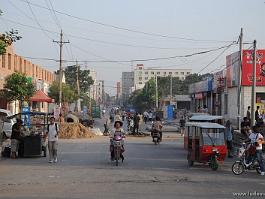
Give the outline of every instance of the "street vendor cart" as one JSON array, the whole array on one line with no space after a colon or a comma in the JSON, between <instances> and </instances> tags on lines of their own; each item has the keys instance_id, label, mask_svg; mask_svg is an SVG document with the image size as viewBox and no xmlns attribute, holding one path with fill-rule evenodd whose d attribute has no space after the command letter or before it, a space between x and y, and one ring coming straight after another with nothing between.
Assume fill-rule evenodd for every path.
<instances>
[{"instance_id":1,"label":"street vendor cart","mask_svg":"<svg viewBox=\"0 0 265 199\"><path fill-rule=\"evenodd\" d=\"M41 112L22 112L24 113L20 113L7 117L10 118L10 119L20 117L27 115L30 119L30 124L25 122L24 120L23 125L23 135L21 138L18 152L20 157L25 157L42 156L46 157L47 152L47 148L46 135L45 137L47 126L48 126L49 118L52 114L45 113Z\"/></svg>"}]
</instances>

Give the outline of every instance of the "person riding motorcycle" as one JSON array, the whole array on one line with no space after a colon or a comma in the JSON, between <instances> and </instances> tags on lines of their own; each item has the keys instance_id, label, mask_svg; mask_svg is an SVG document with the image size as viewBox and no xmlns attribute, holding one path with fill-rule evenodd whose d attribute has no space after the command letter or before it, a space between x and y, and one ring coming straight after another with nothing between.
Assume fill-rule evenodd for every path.
<instances>
[{"instance_id":1,"label":"person riding motorcycle","mask_svg":"<svg viewBox=\"0 0 265 199\"><path fill-rule=\"evenodd\" d=\"M153 132L155 131L159 132L160 136L160 143L162 140L162 128L163 126L159 116L156 116L155 121L153 124L153 125L152 129L151 134L153 138ZM154 137L153 140L154 142Z\"/></svg>"},{"instance_id":2,"label":"person riding motorcycle","mask_svg":"<svg viewBox=\"0 0 265 199\"><path fill-rule=\"evenodd\" d=\"M249 157L248 160L248 164L249 162L250 161L254 159L252 158L257 158L260 167L261 173L261 175L263 175L265 174L264 172L265 170L263 161L262 152L262 145L264 142L264 137L263 137L260 132L259 134L259 130L258 126L254 126L253 129L252 133L249 136L249 138L251 142L251 144L255 146L256 148L256 150L255 157Z\"/></svg>"},{"instance_id":3,"label":"person riding motorcycle","mask_svg":"<svg viewBox=\"0 0 265 199\"><path fill-rule=\"evenodd\" d=\"M114 129L111 133L110 138L110 148L111 156L111 160L114 160L114 150L113 139L116 137L114 136L119 136L123 138L125 138L125 133L123 129L122 128L123 122L120 120L116 120L114 123ZM125 151L124 144L124 140L122 140L121 153L120 157L121 157L123 163L124 159L123 152Z\"/></svg>"}]
</instances>

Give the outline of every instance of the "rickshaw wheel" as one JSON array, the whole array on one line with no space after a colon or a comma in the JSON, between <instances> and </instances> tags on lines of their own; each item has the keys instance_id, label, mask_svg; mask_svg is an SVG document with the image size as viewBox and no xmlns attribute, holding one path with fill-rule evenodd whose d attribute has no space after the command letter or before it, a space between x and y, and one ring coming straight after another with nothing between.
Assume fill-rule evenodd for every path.
<instances>
[{"instance_id":1,"label":"rickshaw wheel","mask_svg":"<svg viewBox=\"0 0 265 199\"><path fill-rule=\"evenodd\" d=\"M232 166L232 172L236 175L241 175L244 171L244 165L240 162L235 162Z\"/></svg>"},{"instance_id":2,"label":"rickshaw wheel","mask_svg":"<svg viewBox=\"0 0 265 199\"><path fill-rule=\"evenodd\" d=\"M188 166L191 167L194 165L194 161L190 160L188 160Z\"/></svg>"}]
</instances>

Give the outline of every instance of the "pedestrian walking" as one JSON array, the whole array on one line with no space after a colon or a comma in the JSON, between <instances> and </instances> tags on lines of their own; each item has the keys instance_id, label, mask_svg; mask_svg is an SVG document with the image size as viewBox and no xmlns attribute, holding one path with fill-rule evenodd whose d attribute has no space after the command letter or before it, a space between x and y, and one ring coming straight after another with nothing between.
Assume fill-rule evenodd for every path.
<instances>
[{"instance_id":1,"label":"pedestrian walking","mask_svg":"<svg viewBox=\"0 0 265 199\"><path fill-rule=\"evenodd\" d=\"M232 154L233 150L233 128L232 128L230 120L227 120L226 124L225 133L225 137L228 153L228 158L233 158L233 152Z\"/></svg>"},{"instance_id":2,"label":"pedestrian walking","mask_svg":"<svg viewBox=\"0 0 265 199\"><path fill-rule=\"evenodd\" d=\"M55 124L55 118L53 117L50 118L50 123L47 128L46 136L48 136L48 140L49 158L49 163L53 163L52 162L56 163L57 161L57 156L58 140L58 136L59 128L57 124L56 122Z\"/></svg>"},{"instance_id":3,"label":"pedestrian walking","mask_svg":"<svg viewBox=\"0 0 265 199\"><path fill-rule=\"evenodd\" d=\"M139 129L140 117L138 113L136 113L133 119L134 123L133 132L133 134L138 134L139 133Z\"/></svg>"},{"instance_id":4,"label":"pedestrian walking","mask_svg":"<svg viewBox=\"0 0 265 199\"><path fill-rule=\"evenodd\" d=\"M185 126L186 121L185 120L185 116L181 116L183 117L180 119L180 130L181 136L184 136Z\"/></svg>"}]
</instances>

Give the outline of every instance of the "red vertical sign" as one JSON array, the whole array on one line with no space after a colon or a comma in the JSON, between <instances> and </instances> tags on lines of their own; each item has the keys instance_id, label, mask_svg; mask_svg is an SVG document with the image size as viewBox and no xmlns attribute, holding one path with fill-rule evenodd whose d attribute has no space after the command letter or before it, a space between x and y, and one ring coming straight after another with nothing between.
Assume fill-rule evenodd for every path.
<instances>
[{"instance_id":1,"label":"red vertical sign","mask_svg":"<svg viewBox=\"0 0 265 199\"><path fill-rule=\"evenodd\" d=\"M253 72L252 74L253 60L253 50L243 50L242 67L242 85L245 86L251 86L252 84ZM261 50L257 50L257 53L256 58L257 56L256 65L256 85L259 86L265 86L265 50L263 49Z\"/></svg>"}]
</instances>

